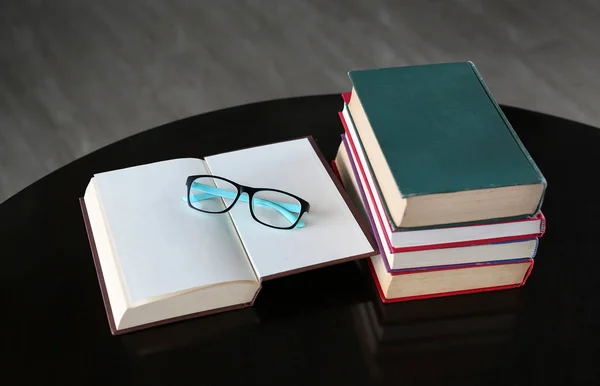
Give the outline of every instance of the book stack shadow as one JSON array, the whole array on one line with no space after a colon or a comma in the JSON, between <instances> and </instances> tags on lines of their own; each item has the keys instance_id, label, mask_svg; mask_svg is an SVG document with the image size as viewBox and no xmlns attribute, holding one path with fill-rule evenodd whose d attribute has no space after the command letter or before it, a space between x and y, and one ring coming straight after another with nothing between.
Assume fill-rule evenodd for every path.
<instances>
[{"instance_id":1,"label":"book stack shadow","mask_svg":"<svg viewBox=\"0 0 600 386\"><path fill-rule=\"evenodd\" d=\"M354 71L349 73L353 90L343 94L343 109L339 114L344 130L334 165L343 184L370 224L380 252L367 260L383 303L515 288L525 284L532 270L539 241L545 230L545 219L541 210L547 182L504 115L472 63L467 62Z\"/></svg>"}]
</instances>

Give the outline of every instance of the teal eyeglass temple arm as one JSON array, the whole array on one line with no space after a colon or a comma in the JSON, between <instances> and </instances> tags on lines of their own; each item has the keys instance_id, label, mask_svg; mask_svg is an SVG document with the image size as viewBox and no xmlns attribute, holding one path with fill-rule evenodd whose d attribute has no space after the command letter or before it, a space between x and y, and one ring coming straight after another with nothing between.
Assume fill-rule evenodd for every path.
<instances>
[{"instance_id":1,"label":"teal eyeglass temple arm","mask_svg":"<svg viewBox=\"0 0 600 386\"><path fill-rule=\"evenodd\" d=\"M286 219L292 223L294 223L298 216L292 213L299 213L301 209L301 205L262 199L260 198L254 198L253 203L276 210L283 215ZM207 193L196 194L192 194L190 198L192 203L216 197L221 197L231 199L236 199L237 193L208 185L195 182L192 185L192 189L200 190ZM238 200L245 202L249 201L248 195L241 195ZM300 228L306 225L300 220L296 225L296 227Z\"/></svg>"}]
</instances>

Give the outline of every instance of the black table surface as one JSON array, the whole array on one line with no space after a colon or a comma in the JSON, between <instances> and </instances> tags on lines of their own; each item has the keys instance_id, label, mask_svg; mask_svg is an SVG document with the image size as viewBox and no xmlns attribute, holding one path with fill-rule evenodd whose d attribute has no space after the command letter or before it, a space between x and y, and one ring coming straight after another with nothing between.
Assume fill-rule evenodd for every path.
<instances>
[{"instance_id":1,"label":"black table surface","mask_svg":"<svg viewBox=\"0 0 600 386\"><path fill-rule=\"evenodd\" d=\"M3 352L0 375L12 384L90 385L95 384L194 384L342 385L361 384L580 384L600 384L600 268L597 247L599 213L597 182L600 159L600 133L599 129L547 115L504 106L505 113L550 184L543 207L548 229L540 244L533 272L525 286L520 289L382 305L363 261L346 263L265 283L254 307L117 336L110 333L78 202L93 173L179 157L198 157L312 134L327 159L333 159L343 131L337 113L343 105L338 94L263 102L226 109L170 123L125 139L86 156L36 182L0 205L0 237Z\"/></svg>"}]
</instances>

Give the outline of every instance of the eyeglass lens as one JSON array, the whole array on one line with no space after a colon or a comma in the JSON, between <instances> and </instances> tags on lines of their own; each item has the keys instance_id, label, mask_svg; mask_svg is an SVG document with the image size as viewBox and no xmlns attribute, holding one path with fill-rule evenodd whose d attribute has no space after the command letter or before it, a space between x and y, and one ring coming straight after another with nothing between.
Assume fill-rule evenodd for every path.
<instances>
[{"instance_id":1,"label":"eyeglass lens","mask_svg":"<svg viewBox=\"0 0 600 386\"><path fill-rule=\"evenodd\" d=\"M253 196L251 204L254 215L258 221L270 226L278 228L288 228L296 223L301 213L301 203L295 198L285 193L269 190L259 190Z\"/></svg>"},{"instance_id":2,"label":"eyeglass lens","mask_svg":"<svg viewBox=\"0 0 600 386\"><path fill-rule=\"evenodd\" d=\"M238 190L236 186L227 181L217 177L199 177L192 182L189 194L189 198L191 205L195 208L205 212L217 213L222 212L230 208L238 194Z\"/></svg>"}]
</instances>

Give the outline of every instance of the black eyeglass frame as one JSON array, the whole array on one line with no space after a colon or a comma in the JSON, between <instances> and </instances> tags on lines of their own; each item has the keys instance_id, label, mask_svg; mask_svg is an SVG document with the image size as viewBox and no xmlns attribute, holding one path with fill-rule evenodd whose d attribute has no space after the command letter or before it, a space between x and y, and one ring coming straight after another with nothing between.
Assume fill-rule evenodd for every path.
<instances>
[{"instance_id":1,"label":"black eyeglass frame","mask_svg":"<svg viewBox=\"0 0 600 386\"><path fill-rule=\"evenodd\" d=\"M291 193L281 190L270 188L257 188L244 185L235 182L223 177L211 175L192 175L187 177L186 182L186 193L187 202L189 207L204 213L215 214L221 214L227 212L233 208L243 193L248 194L248 202L251 215L254 220L263 225L274 229L287 230L295 228L298 223L304 214L309 212L310 208L310 204L305 200ZM252 201L255 194L262 191L270 191L285 194L297 200L300 204L300 212L298 217L292 225L288 227L277 227L263 222L258 219L254 213L253 208ZM199 178L206 178L219 179L229 183L236 187L238 192L235 198L229 207L219 212L207 211L194 207L190 200L190 193L193 182Z\"/></svg>"}]
</instances>

